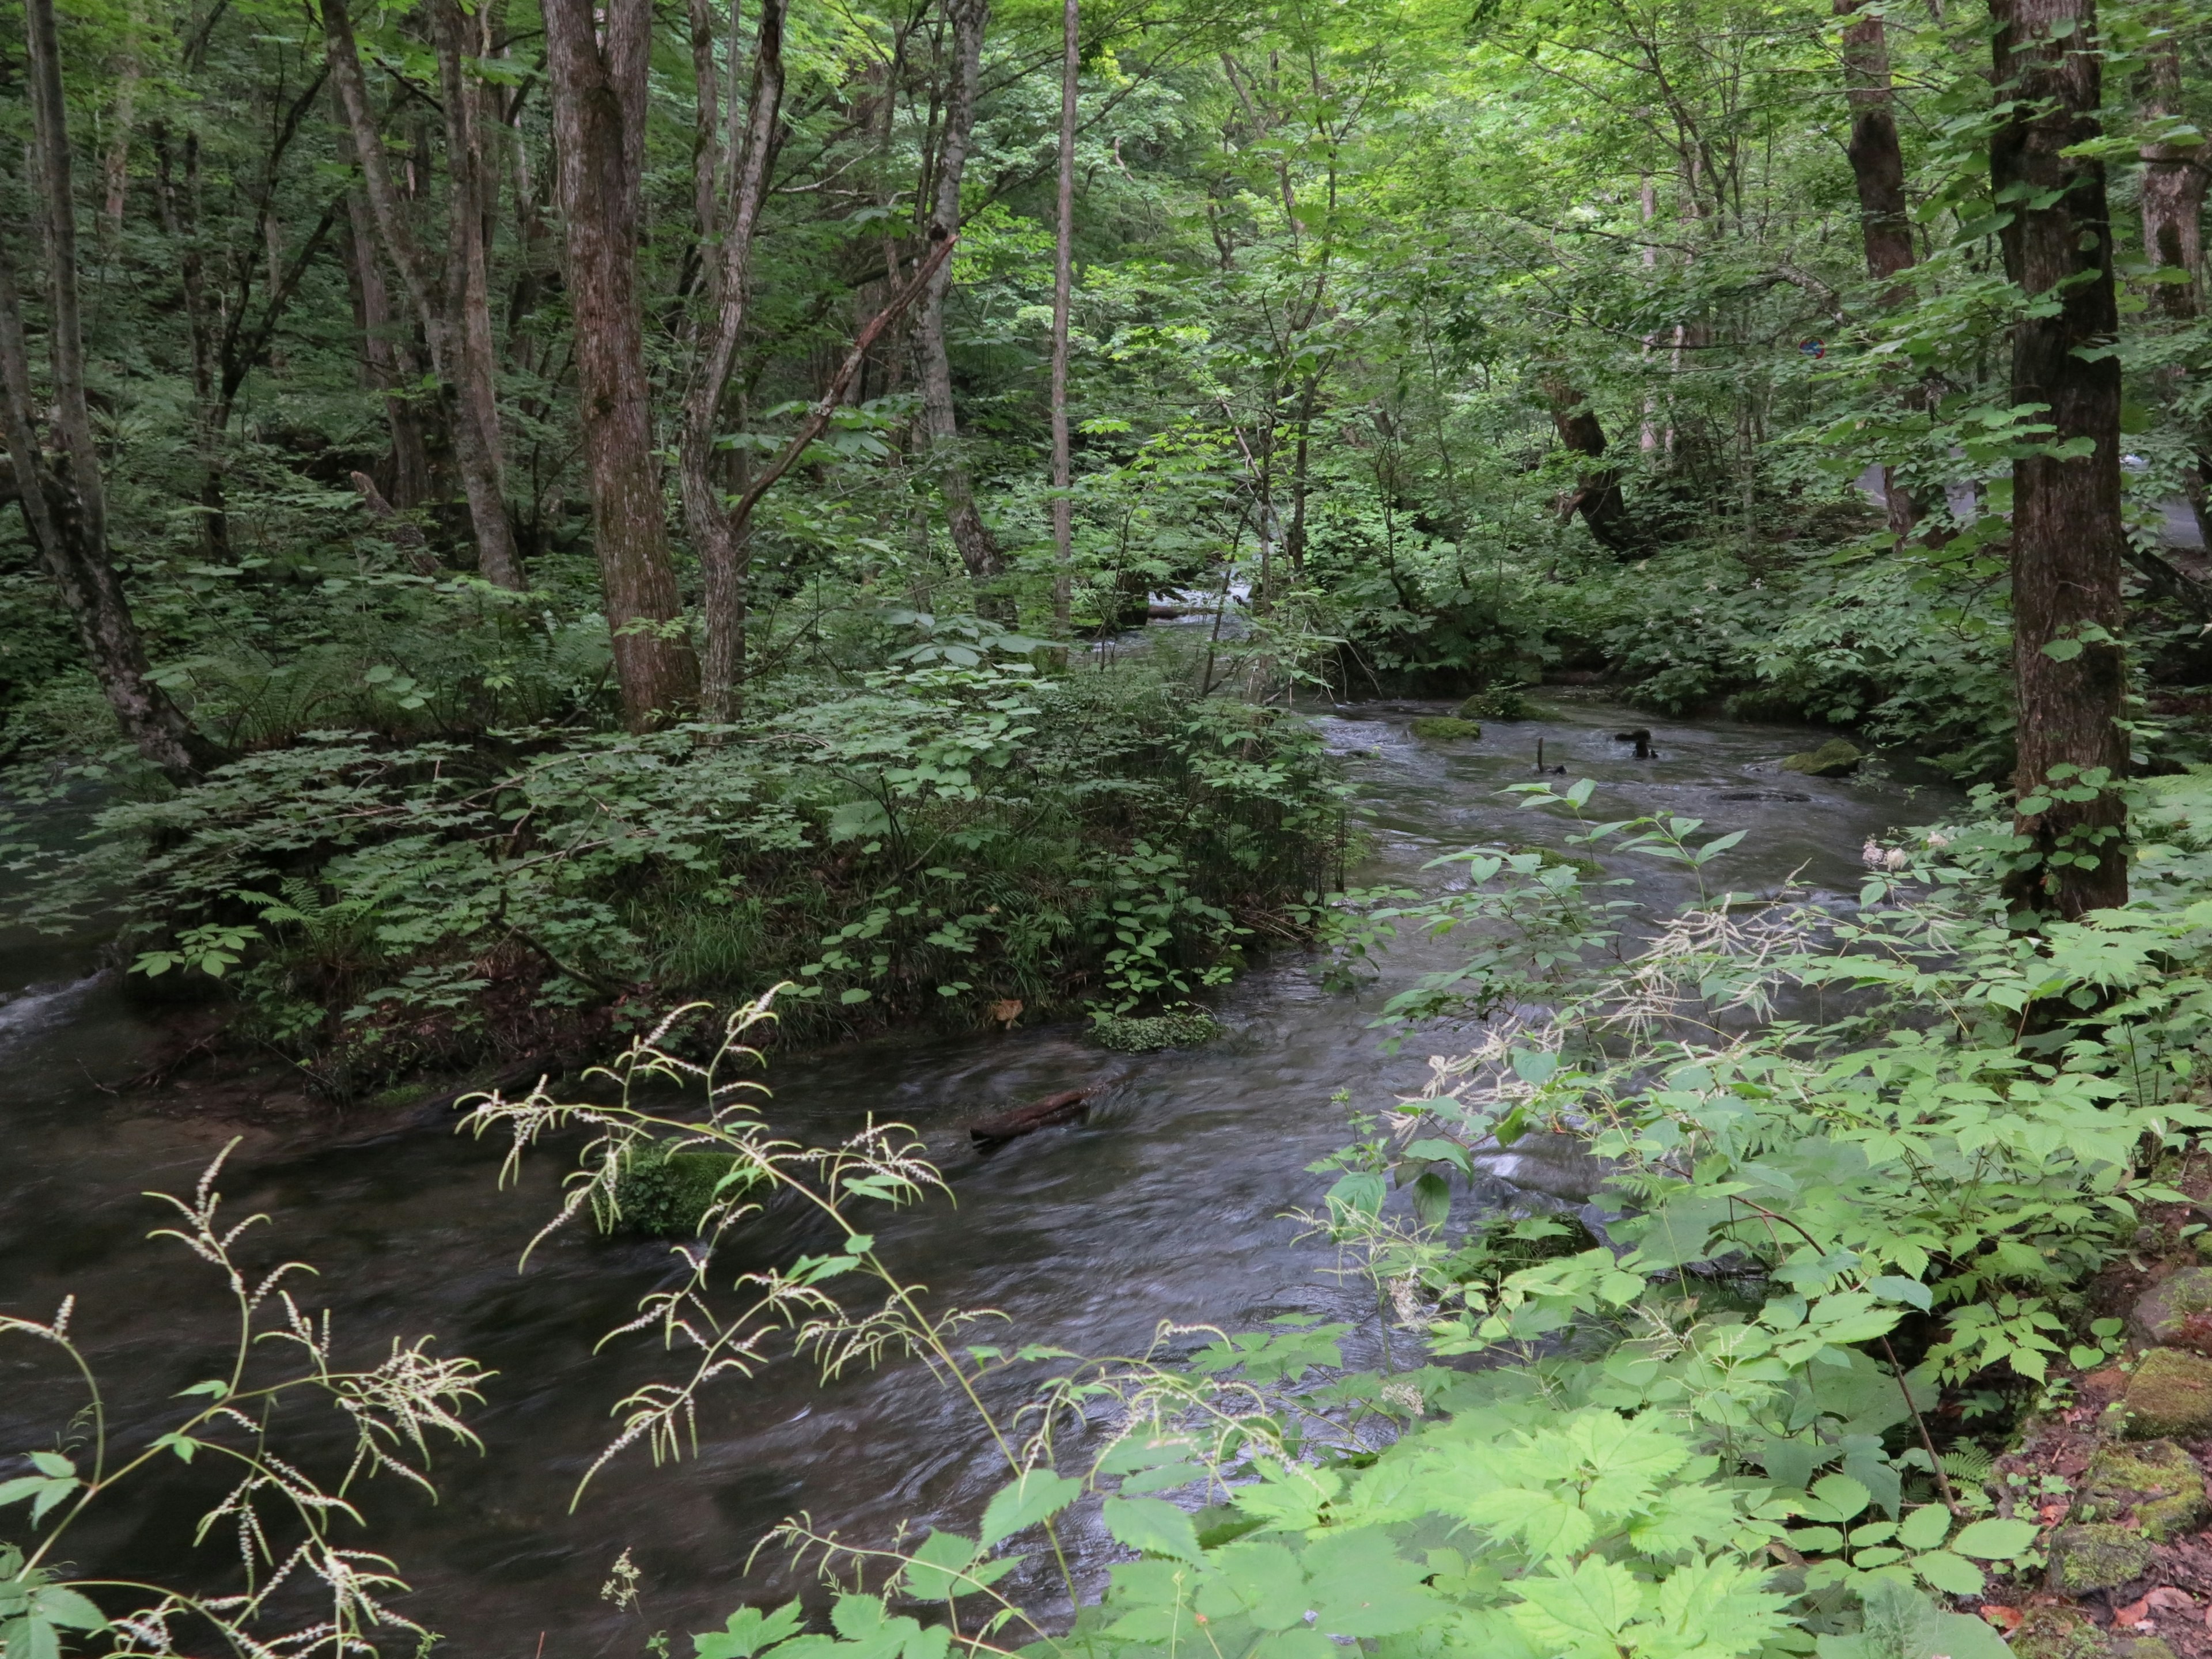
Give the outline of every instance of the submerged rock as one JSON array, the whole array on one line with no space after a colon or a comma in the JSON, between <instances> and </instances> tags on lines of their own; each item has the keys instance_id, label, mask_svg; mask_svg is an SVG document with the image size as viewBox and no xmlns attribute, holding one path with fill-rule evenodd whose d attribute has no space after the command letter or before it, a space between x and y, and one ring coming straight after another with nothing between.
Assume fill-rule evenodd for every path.
<instances>
[{"instance_id":1,"label":"submerged rock","mask_svg":"<svg viewBox=\"0 0 2212 1659\"><path fill-rule=\"evenodd\" d=\"M2185 1348L2201 1353L2212 1352L2212 1267L2189 1267L2176 1273L2151 1287L2136 1302L2127 1321L2130 1334L2147 1345Z\"/></svg>"},{"instance_id":2,"label":"submerged rock","mask_svg":"<svg viewBox=\"0 0 2212 1659\"><path fill-rule=\"evenodd\" d=\"M2071 1597L2124 1584L2142 1576L2151 1563L2154 1549L2150 1540L2132 1528L2117 1522L2094 1522L2059 1527L2051 1535L2049 1548L2049 1581L2051 1589Z\"/></svg>"},{"instance_id":3,"label":"submerged rock","mask_svg":"<svg viewBox=\"0 0 2212 1659\"><path fill-rule=\"evenodd\" d=\"M2212 1511L2202 1469L2184 1449L2171 1440L2155 1440L2130 1446L2105 1446L2095 1452L2087 1471L2076 1512L2086 1519L2114 1519L2125 1513L2147 1538L2160 1543L2197 1527Z\"/></svg>"},{"instance_id":4,"label":"submerged rock","mask_svg":"<svg viewBox=\"0 0 2212 1659\"><path fill-rule=\"evenodd\" d=\"M1856 771L1866 758L1863 751L1844 738L1832 738L1814 750L1787 757L1781 763L1782 769L1813 777L1841 777Z\"/></svg>"},{"instance_id":5,"label":"submerged rock","mask_svg":"<svg viewBox=\"0 0 2212 1659\"><path fill-rule=\"evenodd\" d=\"M1062 1091L971 1126L969 1134L977 1145L991 1146L1031 1133L1048 1126L1075 1121L1086 1112L1089 1099L1098 1091L1099 1085L1087 1088Z\"/></svg>"},{"instance_id":6,"label":"submerged rock","mask_svg":"<svg viewBox=\"0 0 2212 1659\"><path fill-rule=\"evenodd\" d=\"M1424 716L1410 721L1409 729L1414 737L1432 740L1473 740L1482 737L1482 727L1476 722L1459 718L1442 716Z\"/></svg>"},{"instance_id":7,"label":"submerged rock","mask_svg":"<svg viewBox=\"0 0 2212 1659\"><path fill-rule=\"evenodd\" d=\"M2194 1440L2212 1432L2212 1359L2168 1347L2151 1350L2130 1376L2120 1405L2126 1414L2125 1436L2131 1440L2152 1440L2167 1437Z\"/></svg>"},{"instance_id":8,"label":"submerged rock","mask_svg":"<svg viewBox=\"0 0 2212 1659\"><path fill-rule=\"evenodd\" d=\"M1526 698L1520 685L1499 684L1491 686L1468 697L1455 713L1458 719L1470 722L1490 719L1511 721L1528 718Z\"/></svg>"}]
</instances>

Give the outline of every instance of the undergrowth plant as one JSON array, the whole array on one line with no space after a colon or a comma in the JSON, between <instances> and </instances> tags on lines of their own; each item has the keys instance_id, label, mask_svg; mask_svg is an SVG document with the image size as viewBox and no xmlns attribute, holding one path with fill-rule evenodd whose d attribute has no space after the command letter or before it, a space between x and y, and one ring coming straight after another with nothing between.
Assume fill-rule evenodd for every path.
<instances>
[{"instance_id":1,"label":"undergrowth plant","mask_svg":"<svg viewBox=\"0 0 2212 1659\"><path fill-rule=\"evenodd\" d=\"M166 1659L214 1643L246 1659L369 1654L393 1637L419 1650L437 1638L392 1604L407 1587L389 1558L361 1547L351 1534L363 1522L351 1498L362 1481L385 1473L434 1496L428 1473L434 1442L480 1444L462 1418L489 1375L467 1358L439 1358L429 1337L392 1343L386 1357L365 1365L343 1361L328 1314L301 1304L289 1282L313 1269L295 1261L258 1270L241 1258L240 1241L267 1216L224 1217L218 1181L234 1141L210 1162L190 1194L149 1194L175 1211L175 1224L157 1231L207 1264L228 1291L234 1318L220 1373L186 1386L165 1429L125 1440L112 1425L110 1397L70 1328L76 1301L66 1297L50 1322L0 1314L0 1334L49 1349L82 1387L83 1401L47 1447L24 1452L30 1472L0 1481L0 1651L9 1659L57 1659L65 1644L124 1659ZM193 1543L225 1533L235 1537L237 1568L228 1586L196 1589L79 1571L64 1552L89 1515L124 1510L173 1458L225 1470L220 1497L198 1520ZM318 1398L336 1409L347 1431L334 1448L296 1432L296 1401Z\"/></svg>"},{"instance_id":2,"label":"undergrowth plant","mask_svg":"<svg viewBox=\"0 0 2212 1659\"><path fill-rule=\"evenodd\" d=\"M785 1014L816 1038L925 1018L974 1027L993 1004L1016 1001L1035 1014L1091 1003L1118 1013L1177 1002L1234 973L1250 939L1295 937L1288 902L1328 879L1343 839L1339 788L1310 727L1288 712L1200 696L1164 660L1040 678L1026 664L930 659L873 673L829 696L793 693L735 727L690 724L639 736L522 726L475 744L330 729L238 761L178 793L104 807L86 842L41 844L27 820L0 854L27 876L23 914L51 929L114 918L135 974L236 998L242 1036L298 1060L328 1092L354 1094L425 1066L588 1046L696 992L737 1002L787 981Z\"/></svg>"}]
</instances>

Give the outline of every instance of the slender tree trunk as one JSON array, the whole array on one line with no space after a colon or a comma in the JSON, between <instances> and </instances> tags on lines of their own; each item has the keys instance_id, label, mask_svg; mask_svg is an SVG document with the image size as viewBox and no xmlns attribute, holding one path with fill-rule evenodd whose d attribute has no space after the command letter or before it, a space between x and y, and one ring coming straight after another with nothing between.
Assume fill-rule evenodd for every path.
<instances>
[{"instance_id":1,"label":"slender tree trunk","mask_svg":"<svg viewBox=\"0 0 2212 1659\"><path fill-rule=\"evenodd\" d=\"M718 181L723 161L720 130L718 74L715 62L713 0L689 0L689 22L695 84L695 127L693 139L694 229L702 259L716 231ZM738 42L733 31L730 46L733 54ZM732 97L736 94L732 58Z\"/></svg>"},{"instance_id":2,"label":"slender tree trunk","mask_svg":"<svg viewBox=\"0 0 2212 1659\"><path fill-rule=\"evenodd\" d=\"M915 331L926 416L953 541L972 580L979 586L994 581L1004 572L1003 555L975 505L972 479L959 449L958 427L944 328L945 301L952 279L950 262L940 265L922 302ZM951 36L951 78L945 98L931 224L933 237L957 237L962 222L960 192L975 117L981 48L988 11L988 0L944 0ZM978 608L999 615L1004 605L987 596Z\"/></svg>"},{"instance_id":3,"label":"slender tree trunk","mask_svg":"<svg viewBox=\"0 0 2212 1659\"><path fill-rule=\"evenodd\" d=\"M592 0L548 0L544 12L581 428L592 505L595 545L625 710L632 726L643 729L696 700L699 667L683 629L680 599L670 555L648 395L636 272L652 10L648 0L606 0L602 40Z\"/></svg>"},{"instance_id":4,"label":"slender tree trunk","mask_svg":"<svg viewBox=\"0 0 2212 1659\"><path fill-rule=\"evenodd\" d=\"M143 74L140 34L142 8L135 3L130 8L126 29L117 69L117 82L102 167L104 190L103 218L106 237L111 246L119 238L128 198L130 159L137 91Z\"/></svg>"},{"instance_id":5,"label":"slender tree trunk","mask_svg":"<svg viewBox=\"0 0 2212 1659\"><path fill-rule=\"evenodd\" d=\"M2032 455L2014 461L2012 569L2018 757L2015 831L2037 859L2007 879L2007 893L2019 908L2069 916L2125 902L2124 806L2116 789L2130 759L2122 718L2127 676L2122 641L2121 368L2112 351L2118 331L2113 244L2102 160L2067 152L2100 139L2101 68L2094 0L1991 0L1996 93L2013 113L1992 137L1991 183L2014 215L2001 234L2007 273L2027 299L2056 301L2048 315L2023 314L2014 325L2011 400L2046 407L2054 445L2083 444L2089 453L2068 459ZM2063 792L2088 793L2087 800L2061 799Z\"/></svg>"},{"instance_id":6,"label":"slender tree trunk","mask_svg":"<svg viewBox=\"0 0 2212 1659\"><path fill-rule=\"evenodd\" d=\"M20 295L5 233L0 233L0 427L27 529L74 621L86 659L125 736L148 762L177 781L191 779L211 755L174 702L149 678L143 645L109 551L100 460L89 413L82 335L72 168L52 0L25 0L37 187L47 277L46 339L58 453L50 458L38 441L39 401L35 396Z\"/></svg>"},{"instance_id":7,"label":"slender tree trunk","mask_svg":"<svg viewBox=\"0 0 2212 1659\"><path fill-rule=\"evenodd\" d=\"M220 438L210 418L216 400L216 344L206 293L204 258L198 234L199 177L198 134L187 131L182 143L181 186L176 176L179 158L173 155L167 125L156 122L151 134L156 161L156 205L160 222L177 258L195 403L195 434L202 470L200 532L204 549L210 562L226 562L228 551Z\"/></svg>"},{"instance_id":8,"label":"slender tree trunk","mask_svg":"<svg viewBox=\"0 0 2212 1659\"><path fill-rule=\"evenodd\" d=\"M1865 0L1833 0L1835 15L1850 20L1843 31L1843 67L1852 126L1847 149L1860 203L1863 252L1869 276L1884 283L1883 303L1894 308L1911 302L1912 289L1899 277L1916 264L1883 18L1864 11ZM1921 515L1909 492L1897 482L1893 466L1881 470L1888 528L1899 536L1910 535Z\"/></svg>"},{"instance_id":9,"label":"slender tree trunk","mask_svg":"<svg viewBox=\"0 0 2212 1659\"><path fill-rule=\"evenodd\" d=\"M702 567L706 647L702 665L701 702L709 719L729 720L738 712L744 668L749 538L725 506L715 447L723 404L735 368L747 319L750 248L772 173L784 82L782 55L784 0L763 0L758 23L749 106L750 118L731 170L729 203L722 211L710 198L696 207L706 224L719 219L723 226L718 260L709 274L707 291L714 308L696 345L693 372L685 393L679 453L679 475L687 526Z\"/></svg>"},{"instance_id":10,"label":"slender tree trunk","mask_svg":"<svg viewBox=\"0 0 2212 1659\"><path fill-rule=\"evenodd\" d=\"M403 392L413 379L402 363L397 337L398 319L392 307L365 204L357 190L348 193L349 260L353 287L358 297L363 381L383 396L392 448L387 491L391 501L399 511L421 507L431 498L428 450L416 404Z\"/></svg>"},{"instance_id":11,"label":"slender tree trunk","mask_svg":"<svg viewBox=\"0 0 2212 1659\"><path fill-rule=\"evenodd\" d=\"M516 552L506 500L503 438L496 397L496 348L491 324L487 226L489 179L484 159L477 98L465 72L464 58L471 55L468 23L457 0L433 0L432 8L444 106L448 181L448 261L442 290L451 313L446 327L453 360L447 369L454 390L456 446L477 547L480 574L498 586L519 591L526 586Z\"/></svg>"},{"instance_id":12,"label":"slender tree trunk","mask_svg":"<svg viewBox=\"0 0 2212 1659\"><path fill-rule=\"evenodd\" d=\"M473 110L460 60L466 50L457 0L434 0L433 21L440 62L449 173L448 257L442 282L408 223L386 161L384 142L370 100L345 0L321 0L330 68L355 150L373 225L421 327L435 378L451 390L454 446L483 574L502 586L522 586L504 496L502 445L498 421L482 210L481 161Z\"/></svg>"},{"instance_id":13,"label":"slender tree trunk","mask_svg":"<svg viewBox=\"0 0 2212 1659\"><path fill-rule=\"evenodd\" d=\"M1053 484L1052 526L1055 553L1053 601L1055 628L1064 636L1071 626L1073 567L1071 443L1068 404L1068 376L1074 193L1074 156L1079 88L1079 0L1063 0L1063 56L1056 210L1055 257L1050 391Z\"/></svg>"},{"instance_id":14,"label":"slender tree trunk","mask_svg":"<svg viewBox=\"0 0 2212 1659\"><path fill-rule=\"evenodd\" d=\"M1284 550L1295 581L1302 576L1307 547L1307 519L1311 426L1317 404L1318 374L1308 374L1303 380L1294 431L1291 477L1291 516L1284 539Z\"/></svg>"}]
</instances>

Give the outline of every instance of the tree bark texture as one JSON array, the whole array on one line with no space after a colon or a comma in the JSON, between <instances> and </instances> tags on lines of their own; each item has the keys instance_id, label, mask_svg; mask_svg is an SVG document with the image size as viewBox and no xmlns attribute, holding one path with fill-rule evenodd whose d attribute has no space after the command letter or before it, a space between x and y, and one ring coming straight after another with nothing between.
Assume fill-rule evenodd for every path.
<instances>
[{"instance_id":1,"label":"tree bark texture","mask_svg":"<svg viewBox=\"0 0 2212 1659\"><path fill-rule=\"evenodd\" d=\"M607 0L603 38L594 25L593 0L549 0L544 9L581 428L592 500L595 543L625 713L633 726L643 729L696 699L698 665L681 628L681 605L669 550L645 366L636 266L652 14L649 0Z\"/></svg>"},{"instance_id":2,"label":"tree bark texture","mask_svg":"<svg viewBox=\"0 0 2212 1659\"><path fill-rule=\"evenodd\" d=\"M706 647L701 672L701 702L709 719L727 720L738 714L744 670L749 537L725 505L715 447L723 406L738 360L748 313L750 256L760 211L767 195L775 153L784 82L782 49L785 0L764 0L758 21L746 127L731 168L729 202L721 209L709 197L696 207L703 225L719 220L722 227L719 258L706 284L712 311L696 345L692 374L685 394L679 453L679 475L687 526L702 568ZM711 138L711 124L702 118L702 129Z\"/></svg>"},{"instance_id":3,"label":"tree bark texture","mask_svg":"<svg viewBox=\"0 0 2212 1659\"><path fill-rule=\"evenodd\" d=\"M0 441L4 441L27 527L69 611L89 666L125 735L143 757L175 781L189 781L213 755L173 701L149 679L144 647L106 543L101 473L87 397L79 301L73 179L52 0L25 0L33 124L33 153L46 267L48 310L46 335L57 452L50 456L39 441L39 416L20 294L5 232L0 232Z\"/></svg>"},{"instance_id":4,"label":"tree bark texture","mask_svg":"<svg viewBox=\"0 0 2212 1659\"><path fill-rule=\"evenodd\" d=\"M949 531L972 580L981 585L994 580L1004 572L1003 555L975 505L972 480L962 454L944 328L945 301L952 280L950 262L940 265L922 300L915 332L925 409L933 454L946 505ZM957 237L961 227L961 186L973 131L979 88L981 57L989 0L944 0L951 40L951 73L945 100L931 224L933 240Z\"/></svg>"},{"instance_id":5,"label":"tree bark texture","mask_svg":"<svg viewBox=\"0 0 2212 1659\"><path fill-rule=\"evenodd\" d=\"M1863 10L1867 0L1834 0L1835 15L1847 19L1842 38L1844 82L1852 124L1847 149L1860 204L1863 252L1869 276L1884 283L1883 303L1894 308L1910 303L1912 289L1897 278L1916 263L1883 18ZM1921 516L1915 501L1897 481L1893 467L1882 468L1885 508L1889 530L1900 536L1910 535Z\"/></svg>"},{"instance_id":6,"label":"tree bark texture","mask_svg":"<svg viewBox=\"0 0 2212 1659\"><path fill-rule=\"evenodd\" d=\"M1848 20L1843 32L1843 64L1847 101L1853 122L1847 148L1860 204L1864 253L1869 274L1879 281L1889 281L1916 264L1883 18L1864 11L1865 0L1834 0L1834 15ZM1893 286L1885 301L1898 305L1909 297L1909 290Z\"/></svg>"},{"instance_id":7,"label":"tree bark texture","mask_svg":"<svg viewBox=\"0 0 2212 1659\"><path fill-rule=\"evenodd\" d=\"M2094 0L1992 0L1996 92L2012 112L1992 137L1991 183L2013 218L2000 234L2007 273L2028 300L2055 299L2051 315L2024 315L2014 324L2012 400L2048 407L2052 445L2083 445L2088 452L2064 460L2041 454L2014 460L2012 545L2018 798L2014 830L2041 861L2008 878L2007 892L2018 908L2068 917L2125 902L2124 807L2114 788L2082 784L2118 783L2128 764L2128 740L2119 726L2127 679L2122 643L2121 369L2112 351L2118 329L2113 244L2102 161L2063 152L2100 137L2101 77Z\"/></svg>"},{"instance_id":8,"label":"tree bark texture","mask_svg":"<svg viewBox=\"0 0 2212 1659\"><path fill-rule=\"evenodd\" d=\"M1071 626L1073 568L1071 438L1068 406L1069 338L1072 303L1072 258L1074 192L1074 155L1079 88L1079 0L1063 0L1063 56L1056 206L1054 282L1049 398L1051 422L1053 488L1051 514L1055 556L1053 596L1055 628L1064 635Z\"/></svg>"},{"instance_id":9,"label":"tree bark texture","mask_svg":"<svg viewBox=\"0 0 2212 1659\"><path fill-rule=\"evenodd\" d=\"M2188 283L2153 284L2148 299L2154 308L2179 322L2193 319L2199 313L2202 272L2202 217L2207 188L2200 144L2149 142L2138 147L2143 167L2139 194L2142 237L2146 255L2155 265L2186 270ZM2148 125L2179 118L2183 112L2181 71L2177 44L2170 33L2152 44L2143 77L2142 116Z\"/></svg>"},{"instance_id":10,"label":"tree bark texture","mask_svg":"<svg viewBox=\"0 0 2212 1659\"><path fill-rule=\"evenodd\" d=\"M1574 490L1563 501L1560 515L1563 521L1579 512L1595 539L1616 555L1626 556L1644 550L1645 542L1637 530L1626 503L1618 468L1601 465L1584 468ZM1538 381L1549 405L1557 434L1564 447L1591 462L1601 462L1608 447L1601 424L1588 404L1564 374L1555 370L1541 373Z\"/></svg>"}]
</instances>

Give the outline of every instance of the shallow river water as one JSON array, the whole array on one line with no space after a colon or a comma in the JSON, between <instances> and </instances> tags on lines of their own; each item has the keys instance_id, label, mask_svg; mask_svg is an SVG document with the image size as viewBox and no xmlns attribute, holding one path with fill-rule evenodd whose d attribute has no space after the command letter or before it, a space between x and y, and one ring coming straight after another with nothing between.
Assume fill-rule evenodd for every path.
<instances>
[{"instance_id":1,"label":"shallow river water","mask_svg":"<svg viewBox=\"0 0 2212 1659\"><path fill-rule=\"evenodd\" d=\"M909 1364L816 1388L810 1370L787 1361L708 1395L696 1460L658 1469L634 1447L569 1510L574 1483L612 1433L609 1407L674 1362L642 1336L593 1346L671 1273L665 1243L564 1232L517 1271L519 1251L553 1206L563 1153L542 1152L514 1189L495 1187L500 1148L418 1113L255 1128L185 1114L117 1087L144 1067L154 1036L79 947L11 936L0 951L0 1310L45 1319L74 1291L76 1329L110 1386L123 1438L155 1424L173 1392L207 1375L224 1308L209 1270L147 1233L162 1223L145 1189L183 1191L232 1134L245 1136L223 1183L231 1210L274 1215L255 1258L301 1257L321 1270L304 1299L333 1310L342 1355L363 1362L424 1331L498 1371L472 1419L485 1451L440 1450L436 1506L386 1479L368 1491L373 1547L390 1552L416 1588L399 1604L471 1659L635 1655L648 1628L696 1631L792 1581L778 1563L745 1559L772 1524L799 1510L855 1541L884 1541L900 1519L969 1526L1004 1469L963 1405ZM1468 1041L1449 1026L1419 1031L1393 1056L1369 1025L1389 991L1451 958L1448 946L1395 951L1380 983L1352 994L1324 990L1310 959L1279 956L1219 996L1224 1041L1135 1059L1102 1054L1071 1024L997 1035L877 1042L772 1061L769 1121L792 1138L833 1139L874 1113L920 1130L952 1192L878 1229L882 1253L941 1303L1003 1310L1009 1337L1096 1355L1141 1350L1162 1321L1241 1326L1284 1312L1360 1313L1285 1212L1316 1204L1328 1181L1304 1167L1342 1142L1347 1110L1384 1107L1425 1076L1425 1057ZM1854 892L1867 836L1942 815L1953 800L1880 781L1799 779L1775 763L1820 736L1790 727L1656 723L1568 690L1550 690L1531 720L1494 724L1479 744L1429 744L1406 727L1436 703L1347 705L1316 720L1354 783L1374 852L1352 880L1442 887L1429 859L1479 842L1556 840L1559 831L1498 792L1531 777L1534 752L1601 784L1590 811L1605 818L1665 809L1749 834L1715 871L1729 888L1771 887L1797 871L1815 889ZM80 1570L201 1576L216 1571L228 1541L183 1547L212 1476L177 1466L73 1542ZM76 1403L47 1349L0 1345L0 1449L50 1446ZM979 1154L963 1126L996 1110L1110 1076L1088 1120ZM1571 1196L1589 1177L1570 1149L1498 1162L1499 1182ZM600 1599L609 1566L626 1547L641 1571L644 1623ZM1626 858L1612 863L1662 910L1682 897L1678 879ZM1638 762L1613 732L1650 725L1656 757ZM774 1254L805 1242L768 1222L755 1248ZM1103 1540L1078 1534L1095 1578Z\"/></svg>"}]
</instances>

